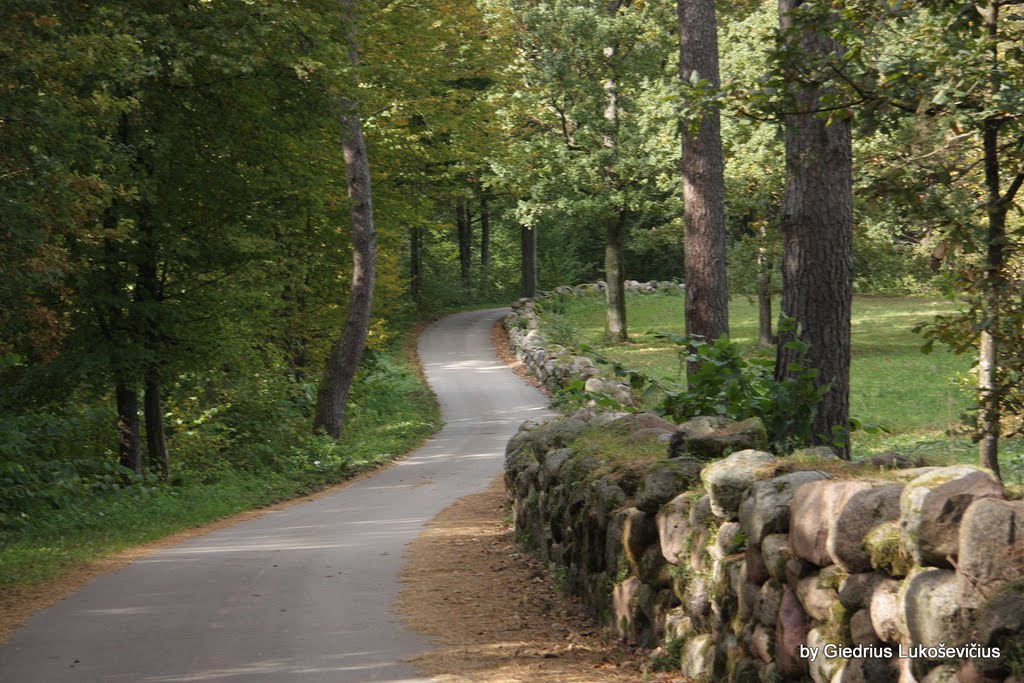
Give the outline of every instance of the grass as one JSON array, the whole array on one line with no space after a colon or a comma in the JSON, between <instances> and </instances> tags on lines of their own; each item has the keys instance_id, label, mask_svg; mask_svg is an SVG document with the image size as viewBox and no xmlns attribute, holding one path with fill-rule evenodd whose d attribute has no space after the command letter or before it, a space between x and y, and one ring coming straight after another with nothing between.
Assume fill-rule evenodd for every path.
<instances>
[{"instance_id":1,"label":"grass","mask_svg":"<svg viewBox=\"0 0 1024 683\"><path fill-rule=\"evenodd\" d=\"M851 414L867 425L879 425L886 431L877 435L858 430L853 437L853 454L856 459L889 450L939 463L976 461L976 447L965 434L962 416L970 407L970 395L963 387L969 378L972 359L937 348L928 356L920 352L922 339L911 331L914 325L953 308L949 302L919 298L856 297L854 301L852 323ZM596 348L608 358L661 378L680 378L681 364L673 346L655 339L650 332L683 332L683 298L678 296L627 295L630 343L610 346L603 343L604 321L604 299L593 297L567 299L560 303L559 325L573 327L578 340ZM741 296L731 301L730 322L732 337L750 354L773 354L756 346L757 303ZM1003 441L1002 456L1006 480L1024 481L1024 445L1017 439Z\"/></svg>"},{"instance_id":2,"label":"grass","mask_svg":"<svg viewBox=\"0 0 1024 683\"><path fill-rule=\"evenodd\" d=\"M161 484L125 493L88 496L60 508L39 512L22 524L0 528L0 592L58 578L65 572L90 561L185 530L198 527L234 514L303 495L344 480L405 453L441 425L438 405L409 362L396 354L390 359L395 369L389 381L363 389L363 398L350 413L340 442L312 438L296 446L293 453L281 457L275 465L258 471L223 470L210 483L184 475L178 485Z\"/></svg>"}]
</instances>

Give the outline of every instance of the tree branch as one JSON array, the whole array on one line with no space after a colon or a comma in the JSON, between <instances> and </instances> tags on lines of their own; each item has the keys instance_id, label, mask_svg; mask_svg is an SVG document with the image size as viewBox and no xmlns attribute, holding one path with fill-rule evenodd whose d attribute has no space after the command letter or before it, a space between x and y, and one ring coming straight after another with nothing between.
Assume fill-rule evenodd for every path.
<instances>
[{"instance_id":1,"label":"tree branch","mask_svg":"<svg viewBox=\"0 0 1024 683\"><path fill-rule=\"evenodd\" d=\"M1024 167L1022 167L1003 196L999 200L999 204L1006 205L1012 203L1017 193L1024 182Z\"/></svg>"}]
</instances>

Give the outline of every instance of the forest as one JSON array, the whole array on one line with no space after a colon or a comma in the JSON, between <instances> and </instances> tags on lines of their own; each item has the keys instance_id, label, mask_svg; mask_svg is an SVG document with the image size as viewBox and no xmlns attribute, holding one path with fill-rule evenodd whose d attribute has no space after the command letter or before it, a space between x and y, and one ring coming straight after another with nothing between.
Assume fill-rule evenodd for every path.
<instances>
[{"instance_id":1,"label":"forest","mask_svg":"<svg viewBox=\"0 0 1024 683\"><path fill-rule=\"evenodd\" d=\"M409 343L424 320L461 308L497 306L559 286L606 282L594 343L614 348L649 330L629 324L625 280L683 282L686 292L658 329L684 331L688 349L730 336L729 301L754 301L777 384L806 380L813 414L801 439L831 445L850 458L850 342L852 298L948 303L919 318L915 347L969 359L959 385L969 405L959 427L977 443L974 459L1000 474L1000 450L1022 429L1024 353L1020 189L1024 181L1024 17L1019 1L854 0L837 4L812 0L410 0L158 0L154 2L7 0L0 8L0 584L46 577L73 560L323 486L405 452L439 426L438 409L416 374ZM691 353L685 373L698 374L708 355Z\"/></svg>"}]
</instances>

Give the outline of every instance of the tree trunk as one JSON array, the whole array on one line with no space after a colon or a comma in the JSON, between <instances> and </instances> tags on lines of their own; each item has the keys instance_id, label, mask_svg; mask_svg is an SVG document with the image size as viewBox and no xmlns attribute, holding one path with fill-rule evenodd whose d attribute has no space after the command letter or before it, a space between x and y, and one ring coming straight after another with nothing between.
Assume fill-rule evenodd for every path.
<instances>
[{"instance_id":1,"label":"tree trunk","mask_svg":"<svg viewBox=\"0 0 1024 683\"><path fill-rule=\"evenodd\" d=\"M605 276L607 284L606 295L605 340L610 343L626 342L628 338L625 298L624 248L626 207L621 207L616 214L607 218L605 224ZM604 86L606 101L604 116L607 126L607 131L604 137L604 146L611 150L616 149L619 124L619 100L617 76L613 73L611 78L605 81ZM603 173L611 191L616 183L613 169L605 168ZM610 59L615 56L616 47L605 47L604 54ZM609 8L609 12L617 12L619 3L612 2Z\"/></svg>"},{"instance_id":2,"label":"tree trunk","mask_svg":"<svg viewBox=\"0 0 1024 683\"><path fill-rule=\"evenodd\" d=\"M148 205L140 208L138 218L140 256L136 294L137 308L143 324L144 343L147 354L145 361L145 381L143 407L149 468L158 467L164 480L169 476L169 462L163 417L160 382L160 327L158 309L163 298L159 281L158 252L154 225Z\"/></svg>"},{"instance_id":3,"label":"tree trunk","mask_svg":"<svg viewBox=\"0 0 1024 683\"><path fill-rule=\"evenodd\" d=\"M344 96L340 100L341 141L346 168L347 189L351 204L350 214L352 230L353 262L352 283L346 320L340 339L334 344L328 355L319 391L314 426L336 439L340 436L344 418L345 404L365 346L371 318L375 278L376 244L369 163L357 103L354 99ZM356 0L342 0L349 11L350 59L353 65L359 64L355 31L356 21Z\"/></svg>"},{"instance_id":4,"label":"tree trunk","mask_svg":"<svg viewBox=\"0 0 1024 683\"><path fill-rule=\"evenodd\" d=\"M148 376L145 383L144 406L144 417L146 429L147 452L150 468L158 468L162 478L166 480L169 475L169 457L167 448L162 405L161 386L158 378L155 373Z\"/></svg>"},{"instance_id":5,"label":"tree trunk","mask_svg":"<svg viewBox=\"0 0 1024 683\"><path fill-rule=\"evenodd\" d=\"M718 109L711 108L705 113L696 132L684 127L682 138L682 161L684 232L685 322L687 335L712 341L729 333L725 236L724 170ZM680 77L684 83L689 82L693 73L716 89L720 86L715 8L714 0L677 0L680 54Z\"/></svg>"},{"instance_id":6,"label":"tree trunk","mask_svg":"<svg viewBox=\"0 0 1024 683\"><path fill-rule=\"evenodd\" d=\"M1005 266L1006 216L1013 199L1006 201L1002 198L999 165L999 141L1001 121L991 118L985 121L983 128L983 158L987 196L988 229L986 242L985 281L983 285L983 321L985 325L981 333L979 353L979 400L980 404L979 423L979 459L982 466L989 468L1000 478L998 452L1001 429L1001 404L1004 390L999 378L999 346L1000 314L1006 290ZM990 89L993 94L1000 91L998 35L999 5L990 1L984 9L983 15L986 32L991 42L992 71Z\"/></svg>"},{"instance_id":7,"label":"tree trunk","mask_svg":"<svg viewBox=\"0 0 1024 683\"><path fill-rule=\"evenodd\" d=\"M758 267L757 290L759 321L758 326L758 345L764 347L772 346L776 341L772 330L771 272L771 264L768 257L766 241L767 237L765 227L762 222L758 231L760 243L758 247L758 255L757 259Z\"/></svg>"},{"instance_id":8,"label":"tree trunk","mask_svg":"<svg viewBox=\"0 0 1024 683\"><path fill-rule=\"evenodd\" d=\"M979 456L980 464L1000 476L998 452L1001 429L1001 407L1003 388L998 378L1000 313L1006 292L1005 269L1006 220L1008 205L1001 201L998 155L999 123L991 120L986 123L983 137L985 174L988 194L988 221L983 310L983 319L986 324L980 335L979 360Z\"/></svg>"},{"instance_id":9,"label":"tree trunk","mask_svg":"<svg viewBox=\"0 0 1024 683\"><path fill-rule=\"evenodd\" d=\"M423 238L423 227L412 227L410 230L410 287L411 295L414 300L419 301L422 297L422 260Z\"/></svg>"},{"instance_id":10,"label":"tree trunk","mask_svg":"<svg viewBox=\"0 0 1024 683\"><path fill-rule=\"evenodd\" d=\"M790 375L791 362L819 370L815 384L832 386L818 407L813 426L812 442L835 446L842 457L849 459L849 398L850 322L852 295L852 202L851 131L849 118L834 118L831 124L813 112L818 108L822 92L816 88L792 83L797 112L785 115L786 180L780 227L784 241L782 316L795 322L795 329L780 330L775 372L777 380ZM800 49L807 54L836 53L839 48L822 27L799 33ZM787 13L800 5L800 0L779 0L780 19L784 30L791 25ZM786 344L796 336L809 346L806 356Z\"/></svg>"},{"instance_id":11,"label":"tree trunk","mask_svg":"<svg viewBox=\"0 0 1024 683\"><path fill-rule=\"evenodd\" d=\"M120 465L138 474L142 474L142 462L139 444L138 394L136 390L123 383L118 383L115 388L115 393L117 416L117 439Z\"/></svg>"},{"instance_id":12,"label":"tree trunk","mask_svg":"<svg viewBox=\"0 0 1024 683\"><path fill-rule=\"evenodd\" d=\"M537 227L532 228L525 226L520 226L521 264L522 296L529 298L536 298L538 281L537 266Z\"/></svg>"},{"instance_id":13,"label":"tree trunk","mask_svg":"<svg viewBox=\"0 0 1024 683\"><path fill-rule=\"evenodd\" d=\"M607 284L606 295L606 313L605 340L611 343L623 342L627 340L627 328L623 260L625 229L625 212L621 211L615 218L606 222L605 249L605 272Z\"/></svg>"},{"instance_id":14,"label":"tree trunk","mask_svg":"<svg viewBox=\"0 0 1024 683\"><path fill-rule=\"evenodd\" d=\"M471 216L464 199L458 199L456 206L456 213L458 234L460 272L463 290L468 294L471 288L472 242Z\"/></svg>"},{"instance_id":15,"label":"tree trunk","mask_svg":"<svg viewBox=\"0 0 1024 683\"><path fill-rule=\"evenodd\" d=\"M480 200L480 221L481 233L480 252L481 274L481 290L486 297L490 286L490 242L491 236L490 215L487 198L486 194L482 194Z\"/></svg>"}]
</instances>

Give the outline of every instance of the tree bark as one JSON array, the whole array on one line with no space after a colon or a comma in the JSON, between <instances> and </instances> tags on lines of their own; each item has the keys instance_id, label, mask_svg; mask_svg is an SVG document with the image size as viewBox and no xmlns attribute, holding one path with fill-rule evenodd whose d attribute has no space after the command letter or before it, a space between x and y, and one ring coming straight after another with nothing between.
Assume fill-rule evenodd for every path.
<instances>
[{"instance_id":1,"label":"tree bark","mask_svg":"<svg viewBox=\"0 0 1024 683\"><path fill-rule=\"evenodd\" d=\"M835 446L842 457L849 459L849 400L850 322L852 295L852 201L851 132L849 119L837 117L830 123L815 113L822 93L819 89L792 82L796 112L785 115L786 179L780 226L784 243L782 316L795 322L794 330L780 330L774 375L780 380L790 375L791 362L818 369L817 386L832 385L820 404L813 423L813 442ZM789 35L788 40L799 40L799 47L806 55L836 53L841 49L820 26ZM784 30L792 25L787 13L800 5L802 0L779 0L780 21ZM797 336L810 347L805 355L786 344Z\"/></svg>"},{"instance_id":2,"label":"tree bark","mask_svg":"<svg viewBox=\"0 0 1024 683\"><path fill-rule=\"evenodd\" d=\"M370 170L357 102L350 97L342 96L339 101L341 129L341 142L346 168L347 187L351 205L350 214L352 230L353 262L352 282L346 319L340 339L334 344L328 355L319 391L314 426L336 439L340 437L344 419L345 404L365 347L371 317L375 279L376 245ZM349 55L353 65L359 64L356 37L356 0L343 0L350 18L349 33L350 50Z\"/></svg>"},{"instance_id":3,"label":"tree bark","mask_svg":"<svg viewBox=\"0 0 1024 683\"><path fill-rule=\"evenodd\" d=\"M169 456L167 447L162 405L161 386L158 376L154 373L146 377L143 409L146 432L147 451L150 468L158 468L162 478L166 480L169 475Z\"/></svg>"},{"instance_id":4,"label":"tree bark","mask_svg":"<svg viewBox=\"0 0 1024 683\"><path fill-rule=\"evenodd\" d=\"M626 210L622 206L615 214L607 218L605 224L605 276L607 285L606 292L605 340L610 343L626 342L628 338L625 297L624 249L626 222ZM604 84L606 103L604 118L607 124L607 129L604 138L604 147L614 151L618 143L619 113L619 98L617 77L613 69L613 74ZM604 174L610 190L617 184L613 168L605 168ZM610 59L615 57L616 47L605 47L604 54ZM608 7L611 13L617 12L619 3L614 2Z\"/></svg>"},{"instance_id":5,"label":"tree bark","mask_svg":"<svg viewBox=\"0 0 1024 683\"><path fill-rule=\"evenodd\" d=\"M990 120L985 123L983 138L986 187L988 194L988 226L986 240L986 250L983 315L986 326L981 332L979 350L979 433L979 461L982 466L990 468L998 477L1000 473L998 453L1002 419L1001 408L1003 389L998 377L1000 312L1006 287L1005 272L1006 217L1008 206L1001 201L998 149L1000 123Z\"/></svg>"},{"instance_id":6,"label":"tree bark","mask_svg":"<svg viewBox=\"0 0 1024 683\"><path fill-rule=\"evenodd\" d=\"M162 408L160 374L161 357L160 340L161 335L158 309L163 298L159 280L158 250L156 241L155 228L148 205L138 211L139 242L141 258L139 262L136 295L138 312L142 320L144 344L146 349L143 409L146 432L147 455L150 468L157 467L165 480L169 475L169 462Z\"/></svg>"},{"instance_id":7,"label":"tree bark","mask_svg":"<svg viewBox=\"0 0 1024 683\"><path fill-rule=\"evenodd\" d=\"M136 390L125 384L119 382L115 388L115 394L117 417L117 423L116 430L120 465L138 474L142 474L142 462L139 445L140 441L140 434L138 414L138 395Z\"/></svg>"},{"instance_id":8,"label":"tree bark","mask_svg":"<svg viewBox=\"0 0 1024 683\"><path fill-rule=\"evenodd\" d=\"M621 210L618 215L606 222L605 249L606 303L606 323L604 336L606 341L612 343L624 342L628 339L626 314L623 255L624 251L625 212Z\"/></svg>"},{"instance_id":9,"label":"tree bark","mask_svg":"<svg viewBox=\"0 0 1024 683\"><path fill-rule=\"evenodd\" d=\"M985 324L980 336L979 355L979 460L981 465L989 468L1000 478L998 452L1002 421L1001 406L1004 390L998 376L1000 361L999 337L1001 310L1006 291L1005 259L1006 229L1006 218L1011 202L1003 201L999 165L999 142L1001 121L990 117L983 125L983 159L987 200L988 229L986 239L985 279L983 285L983 320ZM998 39L999 4L990 1L985 8L983 14L985 30L992 43L991 65L992 69L990 87L992 94L1000 91Z\"/></svg>"},{"instance_id":10,"label":"tree bark","mask_svg":"<svg viewBox=\"0 0 1024 683\"><path fill-rule=\"evenodd\" d=\"M520 226L521 265L522 297L533 298L537 295L538 276L537 271L537 227Z\"/></svg>"},{"instance_id":11,"label":"tree bark","mask_svg":"<svg viewBox=\"0 0 1024 683\"><path fill-rule=\"evenodd\" d=\"M695 134L685 125L682 137L682 171L684 231L685 322L687 335L712 341L729 333L725 237L724 164L722 151L720 117L717 109L712 108L705 113ZM680 54L679 75L684 83L689 82L693 74L717 88L720 84L716 21L714 0L677 0Z\"/></svg>"}]
</instances>

